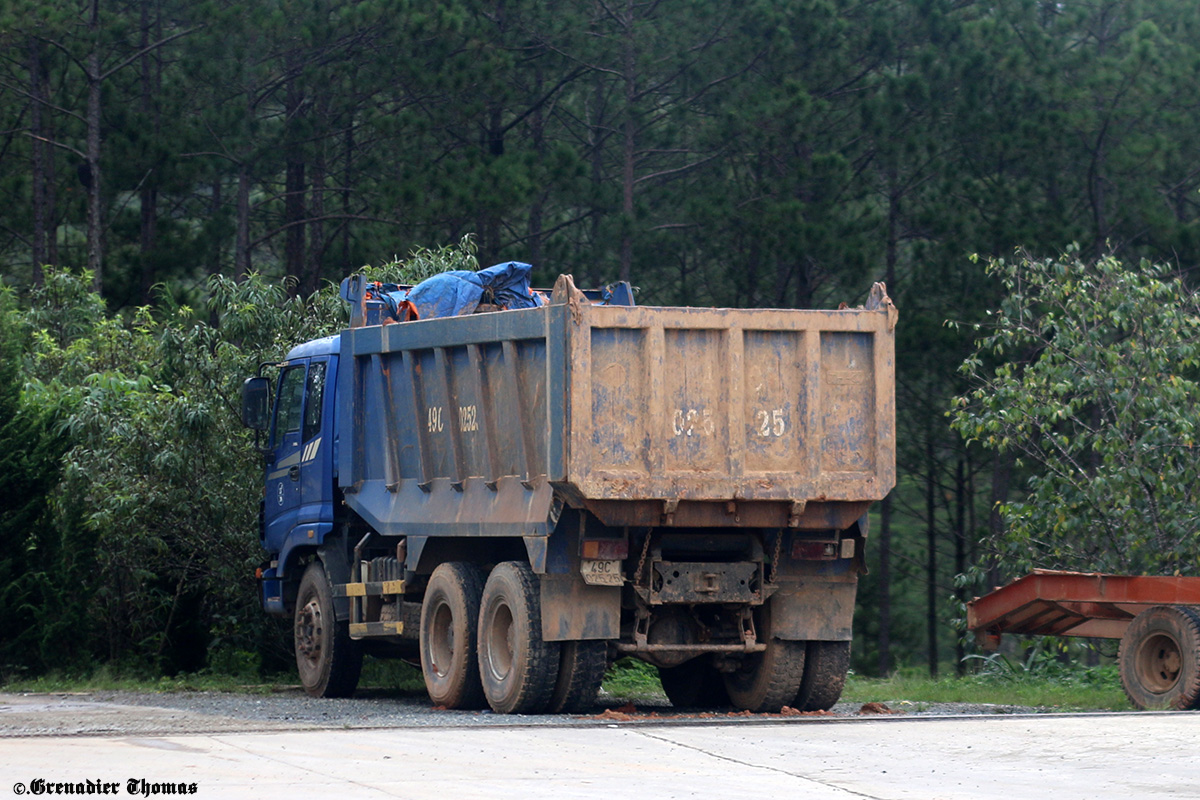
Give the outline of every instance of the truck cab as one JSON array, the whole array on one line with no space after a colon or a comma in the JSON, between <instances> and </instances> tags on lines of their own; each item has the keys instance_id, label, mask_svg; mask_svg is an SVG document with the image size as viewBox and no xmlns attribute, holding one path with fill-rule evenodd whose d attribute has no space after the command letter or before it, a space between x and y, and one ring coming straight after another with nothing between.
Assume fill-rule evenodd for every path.
<instances>
[{"instance_id":1,"label":"truck cab","mask_svg":"<svg viewBox=\"0 0 1200 800\"><path fill-rule=\"evenodd\" d=\"M260 367L260 375L247 380L246 395L258 397L261 431L267 441L259 448L264 457L264 491L260 521L261 546L272 556L261 572L262 601L266 612L282 616L289 614L283 589L285 580L295 584L300 578L292 573L303 566L297 555L320 548L335 526L336 458L337 446L335 388L337 378L339 337L335 335L311 341L293 348L281 363ZM261 374L264 368L275 369L274 381ZM265 398L274 386L274 396L268 406Z\"/></svg>"}]
</instances>

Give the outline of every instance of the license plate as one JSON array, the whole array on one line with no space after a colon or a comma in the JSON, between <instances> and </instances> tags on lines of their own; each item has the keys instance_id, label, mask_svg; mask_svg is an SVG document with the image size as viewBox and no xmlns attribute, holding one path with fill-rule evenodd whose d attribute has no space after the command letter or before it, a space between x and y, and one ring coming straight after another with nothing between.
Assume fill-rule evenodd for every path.
<instances>
[{"instance_id":1,"label":"license plate","mask_svg":"<svg viewBox=\"0 0 1200 800\"><path fill-rule=\"evenodd\" d=\"M582 560L581 565L581 574L586 584L593 585L618 586L623 585L623 579L620 560Z\"/></svg>"}]
</instances>

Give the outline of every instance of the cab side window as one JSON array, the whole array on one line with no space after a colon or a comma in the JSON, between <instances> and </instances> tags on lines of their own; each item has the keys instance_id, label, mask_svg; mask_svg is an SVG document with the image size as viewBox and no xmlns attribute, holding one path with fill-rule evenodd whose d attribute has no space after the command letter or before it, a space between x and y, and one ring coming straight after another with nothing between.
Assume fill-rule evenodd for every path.
<instances>
[{"instance_id":1,"label":"cab side window","mask_svg":"<svg viewBox=\"0 0 1200 800\"><path fill-rule=\"evenodd\" d=\"M281 376L279 396L272 440L274 446L279 446L286 434L300 431L305 381L305 367L301 365L287 368Z\"/></svg>"},{"instance_id":2,"label":"cab side window","mask_svg":"<svg viewBox=\"0 0 1200 800\"><path fill-rule=\"evenodd\" d=\"M302 441L307 442L320 433L322 417L326 370L326 362L314 362L308 372L306 393L307 397L305 408Z\"/></svg>"}]
</instances>

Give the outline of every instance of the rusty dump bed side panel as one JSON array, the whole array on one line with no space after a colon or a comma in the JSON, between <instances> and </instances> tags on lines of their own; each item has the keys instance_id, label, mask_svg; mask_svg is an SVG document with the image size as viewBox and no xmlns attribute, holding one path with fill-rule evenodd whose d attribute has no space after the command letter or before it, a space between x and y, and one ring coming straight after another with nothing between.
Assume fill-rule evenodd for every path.
<instances>
[{"instance_id":1,"label":"rusty dump bed side panel","mask_svg":"<svg viewBox=\"0 0 1200 800\"><path fill-rule=\"evenodd\" d=\"M1002 634L1083 636L1105 638L1120 638L1131 620L1140 612L1154 605L1200 605L1200 578L1172 576L1132 576L1038 570L967 604L968 626L986 647L994 647Z\"/></svg>"},{"instance_id":2,"label":"rusty dump bed side panel","mask_svg":"<svg viewBox=\"0 0 1200 800\"><path fill-rule=\"evenodd\" d=\"M548 307L351 329L343 333L339 393L339 479L350 505L384 535L548 535L557 495L573 506L589 508L608 524L847 527L894 485L894 307L832 311L703 309L601 306L566 301L559 295Z\"/></svg>"}]
</instances>

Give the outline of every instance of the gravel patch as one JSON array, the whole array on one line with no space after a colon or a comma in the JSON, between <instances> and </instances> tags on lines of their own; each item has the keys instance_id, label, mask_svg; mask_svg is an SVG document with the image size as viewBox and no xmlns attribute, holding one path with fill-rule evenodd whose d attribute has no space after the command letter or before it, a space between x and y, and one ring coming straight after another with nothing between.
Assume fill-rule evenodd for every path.
<instances>
[{"instance_id":1,"label":"gravel patch","mask_svg":"<svg viewBox=\"0 0 1200 800\"><path fill-rule=\"evenodd\" d=\"M498 715L488 711L453 711L433 707L423 694L365 690L348 699L318 699L309 697L297 688L262 694L207 692L146 693L118 691L71 694L0 694L0 737L160 735L296 730L496 726L575 726L671 722L677 724L739 723L807 719L824 721L905 716L947 716L1045 713L1055 709L983 704L933 704L902 701L866 704L840 703L830 712L769 714L725 711L694 711L673 709L664 697L639 698L635 701L602 694L594 711L585 715Z\"/></svg>"}]
</instances>

